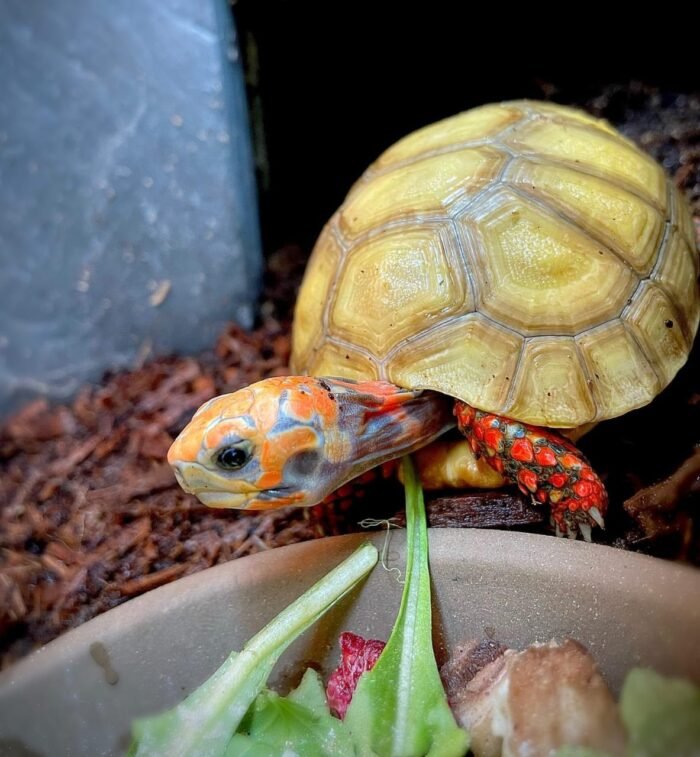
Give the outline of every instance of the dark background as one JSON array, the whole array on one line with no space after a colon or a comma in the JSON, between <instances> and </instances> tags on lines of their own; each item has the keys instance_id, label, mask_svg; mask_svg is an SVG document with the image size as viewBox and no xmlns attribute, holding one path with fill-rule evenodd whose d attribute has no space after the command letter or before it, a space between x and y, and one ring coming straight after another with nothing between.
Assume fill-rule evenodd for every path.
<instances>
[{"instance_id":1,"label":"dark background","mask_svg":"<svg viewBox=\"0 0 700 757\"><path fill-rule=\"evenodd\" d=\"M264 247L268 253L287 243L297 243L309 250L321 228L359 175L387 146L416 128L485 102L524 97L547 99L595 108L595 97L617 83L626 90L619 98L617 119L622 120L626 109L636 107L628 86L631 79L662 90L666 96L699 90L698 13L656 5L643 12L641 6L598 9L590 5L555 5L550 8L486 6L474 3L325 3L252 0L239 0L232 5L244 56L257 162ZM607 104L605 116L616 121L616 111Z\"/></svg>"}]
</instances>

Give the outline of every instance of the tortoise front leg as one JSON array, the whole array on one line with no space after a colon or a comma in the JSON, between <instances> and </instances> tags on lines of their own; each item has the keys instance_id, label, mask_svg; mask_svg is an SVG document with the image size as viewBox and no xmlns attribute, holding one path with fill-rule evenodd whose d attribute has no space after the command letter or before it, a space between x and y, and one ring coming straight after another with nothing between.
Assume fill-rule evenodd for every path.
<instances>
[{"instance_id":1,"label":"tortoise front leg","mask_svg":"<svg viewBox=\"0 0 700 757\"><path fill-rule=\"evenodd\" d=\"M589 541L591 527L597 525L604 527L604 516L607 510L608 496L601 481L581 452L562 436L546 429L511 420L505 417L478 410L458 400L454 409L460 431L465 435L475 453L483 458L507 480L517 484L521 491L532 496L537 503L550 503L552 520L558 533L575 538L579 531Z\"/></svg>"}]
</instances>

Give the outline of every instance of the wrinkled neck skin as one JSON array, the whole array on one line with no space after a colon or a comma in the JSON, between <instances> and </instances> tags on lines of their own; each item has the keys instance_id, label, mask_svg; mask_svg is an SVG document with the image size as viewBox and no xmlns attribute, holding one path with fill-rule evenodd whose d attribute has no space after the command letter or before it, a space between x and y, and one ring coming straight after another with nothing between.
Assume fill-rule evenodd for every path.
<instances>
[{"instance_id":1,"label":"wrinkled neck skin","mask_svg":"<svg viewBox=\"0 0 700 757\"><path fill-rule=\"evenodd\" d=\"M320 379L322 383L327 384L338 406L338 421L323 428L325 453L321 455L316 473L319 483L319 501L348 481L385 462L412 452L428 444L455 425L453 411L454 401L436 392L404 390L385 382L368 382L353 384L336 379Z\"/></svg>"},{"instance_id":2,"label":"wrinkled neck skin","mask_svg":"<svg viewBox=\"0 0 700 757\"><path fill-rule=\"evenodd\" d=\"M251 509L266 509L288 505L309 506L319 503L339 487L370 469L422 447L454 426L453 400L435 392L405 390L386 382L354 382L342 379L291 376L270 378L229 395L216 398L203 406L173 444L168 456L184 489L196 495L209 506ZM216 461L221 449L242 444L252 451L249 460L237 470L222 470Z\"/></svg>"}]
</instances>

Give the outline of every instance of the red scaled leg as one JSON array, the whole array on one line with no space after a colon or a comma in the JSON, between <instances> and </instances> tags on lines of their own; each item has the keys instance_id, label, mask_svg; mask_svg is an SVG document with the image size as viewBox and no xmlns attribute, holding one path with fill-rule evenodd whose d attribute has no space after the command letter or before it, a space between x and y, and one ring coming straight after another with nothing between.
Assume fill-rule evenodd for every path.
<instances>
[{"instance_id":1,"label":"red scaled leg","mask_svg":"<svg viewBox=\"0 0 700 757\"><path fill-rule=\"evenodd\" d=\"M475 454L484 457L492 467L540 503L550 503L553 522L557 533L575 538L579 531L589 541L591 526L603 526L608 500L604 486L586 459L577 448L560 435L545 429L477 410L459 400L455 404L455 413L460 431L466 436Z\"/></svg>"}]
</instances>

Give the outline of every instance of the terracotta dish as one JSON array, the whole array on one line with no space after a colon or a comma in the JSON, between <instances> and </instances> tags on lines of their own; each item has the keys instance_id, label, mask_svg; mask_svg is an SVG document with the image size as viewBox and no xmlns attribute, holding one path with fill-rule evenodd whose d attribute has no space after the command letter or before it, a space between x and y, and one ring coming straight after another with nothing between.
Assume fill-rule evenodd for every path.
<instances>
[{"instance_id":1,"label":"terracotta dish","mask_svg":"<svg viewBox=\"0 0 700 757\"><path fill-rule=\"evenodd\" d=\"M130 601L59 638L0 675L0 754L35 755L106 755L122 753L128 743L130 719L173 705L210 675L232 649L238 649L257 630L368 537L351 535L298 544L251 556L195 574ZM572 635L591 649L610 685L616 690L629 667L647 664L662 673L700 678L700 576L695 569L607 547L520 533L442 529L430 531L430 540L438 661L444 662L449 649L465 638L492 636L510 646L521 647L535 641ZM339 604L288 651L276 669L274 684L283 687L294 682L310 662L327 672L336 661L338 632L348 629L369 637L387 639L402 593L395 574L377 567L363 586ZM389 567L403 566L404 533L393 531L387 554ZM375 533L371 538L381 549L385 536Z\"/></svg>"}]
</instances>

